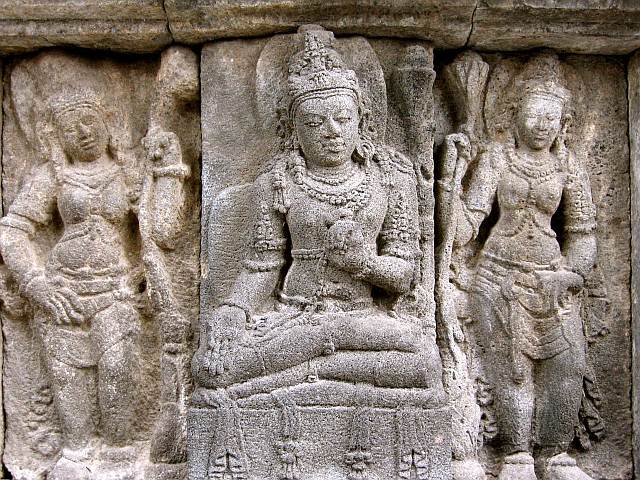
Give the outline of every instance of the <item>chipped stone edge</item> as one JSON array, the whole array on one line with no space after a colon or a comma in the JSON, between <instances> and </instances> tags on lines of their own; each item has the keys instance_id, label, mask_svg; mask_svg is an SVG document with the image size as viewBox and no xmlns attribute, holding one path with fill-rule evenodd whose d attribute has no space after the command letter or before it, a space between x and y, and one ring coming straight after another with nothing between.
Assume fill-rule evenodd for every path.
<instances>
[{"instance_id":1,"label":"chipped stone edge","mask_svg":"<svg viewBox=\"0 0 640 480\"><path fill-rule=\"evenodd\" d=\"M631 232L631 265L632 269L631 280L632 310L632 390L633 412L633 437L634 479L640 474L640 50L629 59L627 74L628 78L629 136L630 148Z\"/></svg>"},{"instance_id":2,"label":"chipped stone edge","mask_svg":"<svg viewBox=\"0 0 640 480\"><path fill-rule=\"evenodd\" d=\"M476 0L455 9L455 2L444 3L442 7L448 14L431 21L430 12L433 6L427 2L427 9L417 16L383 17L385 21L377 24L357 11L338 20L315 19L340 34L365 34L431 40L437 48L453 49L466 47L484 50L524 50L540 47L549 47L565 52L599 54L628 55L640 46L640 10L618 11L609 23L603 20L598 28L601 10L580 8L529 8L493 5L485 0ZM283 8L275 5L272 12L265 18L262 5L234 7L232 1L199 6L197 2L183 4L174 0L158 0L158 7L152 18L53 19L47 20L32 18L27 14L20 18L3 18L0 12L0 55L29 52L45 47L65 45L137 53L157 52L174 42L197 45L222 38L254 37L294 31L299 24L313 22L314 18L302 18L298 14L303 8L302 0L295 0ZM540 29L541 18L549 20L548 31ZM564 28L567 21L575 27L583 24L586 29ZM508 25L518 28L511 32L502 29L500 25ZM555 14L561 18L555 23L551 20ZM236 21L229 21L230 15Z\"/></svg>"},{"instance_id":3,"label":"chipped stone edge","mask_svg":"<svg viewBox=\"0 0 640 480\"><path fill-rule=\"evenodd\" d=\"M3 209L3 158L3 149L4 127L3 119L4 109L3 95L4 91L4 68L2 58L0 58L0 216L4 216ZM4 452L5 426L4 415L3 375L3 367L4 353L3 349L4 337L2 333L2 315L0 315L0 460L4 457ZM3 478L2 466L0 462L0 478Z\"/></svg>"}]
</instances>

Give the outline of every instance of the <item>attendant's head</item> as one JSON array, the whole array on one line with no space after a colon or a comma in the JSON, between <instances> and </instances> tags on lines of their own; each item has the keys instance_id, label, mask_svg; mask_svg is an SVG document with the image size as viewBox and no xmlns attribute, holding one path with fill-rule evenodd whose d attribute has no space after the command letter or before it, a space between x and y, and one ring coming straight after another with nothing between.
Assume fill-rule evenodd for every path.
<instances>
[{"instance_id":1,"label":"attendant's head","mask_svg":"<svg viewBox=\"0 0 640 480\"><path fill-rule=\"evenodd\" d=\"M106 123L106 116L99 100L92 92L84 91L80 91L56 96L49 101L49 111L54 130L61 147L68 160L75 162L91 162L99 158L109 150L111 136Z\"/></svg>"},{"instance_id":2,"label":"attendant's head","mask_svg":"<svg viewBox=\"0 0 640 480\"><path fill-rule=\"evenodd\" d=\"M518 86L515 122L515 135L518 146L535 151L550 150L564 133L571 119L569 111L571 93L562 86L559 60L555 54L545 53L532 59L525 67L524 73L529 77L522 79Z\"/></svg>"}]
</instances>

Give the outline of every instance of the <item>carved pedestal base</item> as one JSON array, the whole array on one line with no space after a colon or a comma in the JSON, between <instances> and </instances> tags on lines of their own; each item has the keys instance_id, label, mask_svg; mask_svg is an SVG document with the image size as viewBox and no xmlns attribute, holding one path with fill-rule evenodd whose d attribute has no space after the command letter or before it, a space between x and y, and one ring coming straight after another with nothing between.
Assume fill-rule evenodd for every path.
<instances>
[{"instance_id":1,"label":"carved pedestal base","mask_svg":"<svg viewBox=\"0 0 640 480\"><path fill-rule=\"evenodd\" d=\"M399 479L450 480L452 476L450 463L451 453L449 438L451 418L447 407L404 407L394 408L365 405L327 406L326 398L318 396L303 404L299 396L278 394L270 395L271 406L266 396L258 401L246 400L214 405L206 400L217 396L214 391L196 392L188 418L189 480L235 479L252 480L374 480ZM345 404L354 398L346 397Z\"/></svg>"}]
</instances>

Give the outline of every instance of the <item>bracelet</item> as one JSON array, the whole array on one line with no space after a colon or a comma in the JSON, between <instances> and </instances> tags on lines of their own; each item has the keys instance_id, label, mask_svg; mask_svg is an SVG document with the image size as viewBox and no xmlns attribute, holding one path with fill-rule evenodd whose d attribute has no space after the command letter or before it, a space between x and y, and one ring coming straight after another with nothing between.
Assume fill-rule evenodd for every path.
<instances>
[{"instance_id":1,"label":"bracelet","mask_svg":"<svg viewBox=\"0 0 640 480\"><path fill-rule=\"evenodd\" d=\"M29 288L33 281L37 278L44 277L45 275L44 270L40 268L31 268L24 276L23 282L19 285L19 294L28 294Z\"/></svg>"},{"instance_id":2,"label":"bracelet","mask_svg":"<svg viewBox=\"0 0 640 480\"><path fill-rule=\"evenodd\" d=\"M245 314L247 322L252 316L250 308L245 305L243 305L238 302L231 300L226 300L219 305L222 306L235 307L241 309Z\"/></svg>"},{"instance_id":3,"label":"bracelet","mask_svg":"<svg viewBox=\"0 0 640 480\"><path fill-rule=\"evenodd\" d=\"M162 167L158 167L153 169L153 177L174 177L182 179L189 177L190 173L190 169L187 165L180 163L181 164L170 165Z\"/></svg>"},{"instance_id":4,"label":"bracelet","mask_svg":"<svg viewBox=\"0 0 640 480\"><path fill-rule=\"evenodd\" d=\"M35 228L31 221L25 217L21 217L14 214L10 213L0 220L0 225L16 229L22 231L26 233L32 238L35 233Z\"/></svg>"}]
</instances>

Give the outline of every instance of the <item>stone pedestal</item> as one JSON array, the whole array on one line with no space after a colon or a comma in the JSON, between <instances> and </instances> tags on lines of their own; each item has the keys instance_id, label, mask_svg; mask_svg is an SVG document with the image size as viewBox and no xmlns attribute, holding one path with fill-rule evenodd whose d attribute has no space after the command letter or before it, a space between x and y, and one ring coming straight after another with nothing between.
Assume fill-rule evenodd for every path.
<instances>
[{"instance_id":1,"label":"stone pedestal","mask_svg":"<svg viewBox=\"0 0 640 480\"><path fill-rule=\"evenodd\" d=\"M329 394L327 403L321 395L306 405L294 404L293 396L281 397L277 395L214 406L211 399L216 396L216 392L201 390L196 393L188 416L189 480L203 480L228 478L252 480L290 479L325 480L369 479L373 480L410 479L448 480L452 478L449 433L451 426L450 411L445 407L433 407L403 406L395 408L361 405L339 406L326 404L333 403Z\"/></svg>"}]
</instances>

